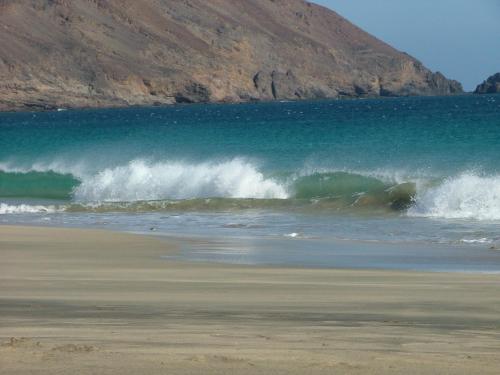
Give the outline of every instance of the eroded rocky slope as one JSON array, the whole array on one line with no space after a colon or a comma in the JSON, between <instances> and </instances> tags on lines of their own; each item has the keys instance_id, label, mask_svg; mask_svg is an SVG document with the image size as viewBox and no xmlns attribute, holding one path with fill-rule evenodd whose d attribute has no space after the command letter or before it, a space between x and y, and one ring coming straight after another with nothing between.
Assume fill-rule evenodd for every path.
<instances>
[{"instance_id":1,"label":"eroded rocky slope","mask_svg":"<svg viewBox=\"0 0 500 375\"><path fill-rule=\"evenodd\" d=\"M474 93L479 94L489 94L500 93L500 73L496 73L483 82L482 84L478 85Z\"/></svg>"},{"instance_id":2,"label":"eroded rocky slope","mask_svg":"<svg viewBox=\"0 0 500 375\"><path fill-rule=\"evenodd\" d=\"M461 85L429 70L412 57L396 50L353 25L333 11L301 0L15 0L0 0L0 110L33 108L88 107L166 104L184 102L235 102L257 100L416 95L444 95L462 92Z\"/></svg>"}]
</instances>

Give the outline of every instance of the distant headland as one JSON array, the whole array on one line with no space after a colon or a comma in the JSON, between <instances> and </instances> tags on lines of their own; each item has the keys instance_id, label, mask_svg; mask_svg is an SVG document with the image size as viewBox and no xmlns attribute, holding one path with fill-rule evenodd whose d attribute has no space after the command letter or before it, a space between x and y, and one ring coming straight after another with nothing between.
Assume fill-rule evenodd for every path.
<instances>
[{"instance_id":1,"label":"distant headland","mask_svg":"<svg viewBox=\"0 0 500 375\"><path fill-rule=\"evenodd\" d=\"M449 95L463 92L461 84L431 71L414 58L395 49L365 32L329 9L301 0L261 0L245 1L223 0L193 0L181 2L160 2L149 0L70 1L62 0L21 1L1 0L0 5L0 110L17 110L98 107L120 107L132 105L164 105L177 103L228 102L423 95Z\"/></svg>"},{"instance_id":2,"label":"distant headland","mask_svg":"<svg viewBox=\"0 0 500 375\"><path fill-rule=\"evenodd\" d=\"M479 94L489 94L500 93L500 72L491 76L481 84L477 86L476 91L475 89L474 93Z\"/></svg>"}]
</instances>

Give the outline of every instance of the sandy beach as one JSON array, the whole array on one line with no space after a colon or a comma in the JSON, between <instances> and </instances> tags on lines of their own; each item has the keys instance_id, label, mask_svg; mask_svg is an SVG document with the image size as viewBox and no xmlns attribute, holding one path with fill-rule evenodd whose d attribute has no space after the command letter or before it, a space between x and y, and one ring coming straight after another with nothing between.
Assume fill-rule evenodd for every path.
<instances>
[{"instance_id":1,"label":"sandy beach","mask_svg":"<svg viewBox=\"0 0 500 375\"><path fill-rule=\"evenodd\" d=\"M500 367L500 275L473 274L251 267L169 261L161 257L176 252L175 247L162 239L101 231L3 226L0 230L0 374L379 374L499 374Z\"/></svg>"}]
</instances>

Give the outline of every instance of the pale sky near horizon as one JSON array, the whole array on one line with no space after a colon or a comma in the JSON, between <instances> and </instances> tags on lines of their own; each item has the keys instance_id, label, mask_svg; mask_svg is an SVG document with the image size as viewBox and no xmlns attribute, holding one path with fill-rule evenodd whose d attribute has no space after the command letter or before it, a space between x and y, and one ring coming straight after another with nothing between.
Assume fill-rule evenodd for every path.
<instances>
[{"instance_id":1,"label":"pale sky near horizon","mask_svg":"<svg viewBox=\"0 0 500 375\"><path fill-rule=\"evenodd\" d=\"M423 62L426 66L434 71L440 71L448 77L462 82L465 90L472 90L490 75L500 71L500 0L311 0L314 2L329 7L361 28L398 49L408 53Z\"/></svg>"}]
</instances>

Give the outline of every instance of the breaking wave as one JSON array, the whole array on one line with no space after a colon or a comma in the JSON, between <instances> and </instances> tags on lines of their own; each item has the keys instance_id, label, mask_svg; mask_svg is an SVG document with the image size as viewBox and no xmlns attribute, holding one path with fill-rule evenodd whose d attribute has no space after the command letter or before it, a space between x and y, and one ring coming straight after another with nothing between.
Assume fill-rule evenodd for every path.
<instances>
[{"instance_id":1,"label":"breaking wave","mask_svg":"<svg viewBox=\"0 0 500 375\"><path fill-rule=\"evenodd\" d=\"M228 162L191 164L174 162L166 163L148 163L142 160L132 161L127 165L103 170L97 174L83 181L74 191L74 196L77 201L141 201L167 199L184 199L208 197L275 199L284 199L288 197L285 188L275 181L266 177L250 163L241 159L234 159Z\"/></svg>"},{"instance_id":2,"label":"breaking wave","mask_svg":"<svg viewBox=\"0 0 500 375\"><path fill-rule=\"evenodd\" d=\"M15 205L1 204L0 214L72 211L110 212L114 211L209 210L254 209L282 209L339 210L362 209L377 212L381 210L403 212L409 216L454 219L500 220L500 176L487 176L471 172L448 178L422 177L409 178L398 173L398 178L391 178L390 171L363 172L314 169L268 173L260 170L256 164L241 157L226 161L193 163L164 161L160 162L150 162L143 160L134 160L127 164L103 169L93 173L83 172L81 166L76 166L73 173L68 167L58 168L48 164L46 170L38 165L34 168L8 168L0 165L0 198L37 198L62 200L66 202L60 206Z\"/></svg>"},{"instance_id":3,"label":"breaking wave","mask_svg":"<svg viewBox=\"0 0 500 375\"><path fill-rule=\"evenodd\" d=\"M455 177L445 179L442 183L437 186L418 192L415 200L415 204L409 209L408 215L413 216L430 217L452 219L500 220L500 176L483 176L470 172Z\"/></svg>"},{"instance_id":4,"label":"breaking wave","mask_svg":"<svg viewBox=\"0 0 500 375\"><path fill-rule=\"evenodd\" d=\"M0 171L0 197L17 198L41 198L67 200L79 205L122 208L124 204L128 207L164 207L221 208L234 206L265 208L300 206L312 203L315 207L384 206L400 209L409 205L415 192L415 184L386 181L375 177L344 171L285 171L272 174L263 172L252 162L239 158L222 162L185 163L181 162L149 162L142 160L134 160L127 164L101 170L95 173L82 173L82 168L78 168L74 174L67 173L68 169L64 167L60 172L54 167L43 171L38 164L36 169L15 169L8 171Z\"/></svg>"}]
</instances>

